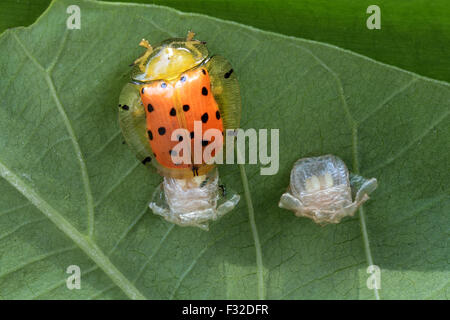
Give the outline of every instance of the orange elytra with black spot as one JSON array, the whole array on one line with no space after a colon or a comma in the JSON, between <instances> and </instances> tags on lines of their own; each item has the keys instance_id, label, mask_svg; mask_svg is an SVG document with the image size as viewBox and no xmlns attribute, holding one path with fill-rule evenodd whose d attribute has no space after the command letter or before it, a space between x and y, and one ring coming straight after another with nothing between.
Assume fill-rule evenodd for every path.
<instances>
[{"instance_id":1,"label":"orange elytra with black spot","mask_svg":"<svg viewBox=\"0 0 450 320\"><path fill-rule=\"evenodd\" d=\"M198 121L202 126L202 133L212 128L217 129L223 133L223 124L217 102L211 92L210 78L208 72L203 68L198 68L184 73L177 79L170 81L155 81L150 84L143 86L141 90L141 99L145 108L146 114L146 121L149 139L150 144L157 161L162 165L168 168L193 168L188 164L176 164L172 159L173 148L185 137L180 135L178 139L172 141L173 131L181 128L186 129L190 133L189 137L191 146L191 155L194 155L194 121ZM205 147L210 141L206 140L202 140L202 147Z\"/></svg>"},{"instance_id":2,"label":"orange elytra with black spot","mask_svg":"<svg viewBox=\"0 0 450 320\"><path fill-rule=\"evenodd\" d=\"M170 39L153 48L144 40L140 43L148 49L143 56L136 60L130 82L125 85L119 99L119 122L126 141L144 165L151 164L164 176L182 179L207 174L215 165L208 164L201 158L199 163L194 161L194 148L199 146L203 150L214 141L214 136L209 139L196 136L194 128L195 121L200 125L202 134L211 129L217 129L221 133L219 141L215 141L215 147L221 149L224 143L223 138L225 129L235 129L239 127L241 104L238 82L234 70L226 59L220 56L210 56L204 42L192 39L188 35L187 39ZM176 151L181 143L188 143L191 161L187 163L174 161L172 156L183 156L182 151ZM184 129L185 134L177 134L178 129ZM216 156L213 150L212 156Z\"/></svg>"}]
</instances>

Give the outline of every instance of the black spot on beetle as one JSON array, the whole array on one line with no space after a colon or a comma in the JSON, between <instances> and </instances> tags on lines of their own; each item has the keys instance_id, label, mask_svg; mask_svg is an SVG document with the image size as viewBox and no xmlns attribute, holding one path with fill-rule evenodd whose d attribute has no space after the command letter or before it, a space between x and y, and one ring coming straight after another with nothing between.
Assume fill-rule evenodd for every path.
<instances>
[{"instance_id":1,"label":"black spot on beetle","mask_svg":"<svg viewBox=\"0 0 450 320\"><path fill-rule=\"evenodd\" d=\"M147 108L148 112L150 112L154 111L154 109L152 105L150 104L148 104Z\"/></svg>"},{"instance_id":2,"label":"black spot on beetle","mask_svg":"<svg viewBox=\"0 0 450 320\"><path fill-rule=\"evenodd\" d=\"M203 123L207 123L209 116L208 118L208 113L204 113L201 117L201 119Z\"/></svg>"},{"instance_id":3,"label":"black spot on beetle","mask_svg":"<svg viewBox=\"0 0 450 320\"><path fill-rule=\"evenodd\" d=\"M226 73L224 74L224 78L228 79L230 77L234 70L232 69L231 69Z\"/></svg>"},{"instance_id":4,"label":"black spot on beetle","mask_svg":"<svg viewBox=\"0 0 450 320\"><path fill-rule=\"evenodd\" d=\"M190 132L190 138L193 139L194 137L194 132L192 132L194 131Z\"/></svg>"},{"instance_id":5,"label":"black spot on beetle","mask_svg":"<svg viewBox=\"0 0 450 320\"><path fill-rule=\"evenodd\" d=\"M190 108L190 106L188 105L183 105L183 111L187 112Z\"/></svg>"},{"instance_id":6,"label":"black spot on beetle","mask_svg":"<svg viewBox=\"0 0 450 320\"><path fill-rule=\"evenodd\" d=\"M208 145L209 141L205 140L202 140L202 146L207 146Z\"/></svg>"},{"instance_id":7,"label":"black spot on beetle","mask_svg":"<svg viewBox=\"0 0 450 320\"><path fill-rule=\"evenodd\" d=\"M176 112L175 108L173 108L171 109L169 114L171 115L169 116L176 116Z\"/></svg>"},{"instance_id":8,"label":"black spot on beetle","mask_svg":"<svg viewBox=\"0 0 450 320\"><path fill-rule=\"evenodd\" d=\"M219 111L216 111L216 117L218 121L221 117L220 114L220 112Z\"/></svg>"},{"instance_id":9,"label":"black spot on beetle","mask_svg":"<svg viewBox=\"0 0 450 320\"><path fill-rule=\"evenodd\" d=\"M166 133L166 129L164 127L160 127L159 129L158 127L158 132L160 135L164 135Z\"/></svg>"},{"instance_id":10,"label":"black spot on beetle","mask_svg":"<svg viewBox=\"0 0 450 320\"><path fill-rule=\"evenodd\" d=\"M205 76L206 74L206 73L205 69L202 69L202 72Z\"/></svg>"},{"instance_id":11,"label":"black spot on beetle","mask_svg":"<svg viewBox=\"0 0 450 320\"><path fill-rule=\"evenodd\" d=\"M150 140L153 140L153 135L150 129L149 131L148 129L147 133Z\"/></svg>"},{"instance_id":12,"label":"black spot on beetle","mask_svg":"<svg viewBox=\"0 0 450 320\"><path fill-rule=\"evenodd\" d=\"M146 165L144 164L149 163L151 162L151 157L146 157L146 158L142 160L142 164Z\"/></svg>"},{"instance_id":13,"label":"black spot on beetle","mask_svg":"<svg viewBox=\"0 0 450 320\"><path fill-rule=\"evenodd\" d=\"M207 96L208 95L208 91L206 87L202 87L202 95Z\"/></svg>"}]
</instances>

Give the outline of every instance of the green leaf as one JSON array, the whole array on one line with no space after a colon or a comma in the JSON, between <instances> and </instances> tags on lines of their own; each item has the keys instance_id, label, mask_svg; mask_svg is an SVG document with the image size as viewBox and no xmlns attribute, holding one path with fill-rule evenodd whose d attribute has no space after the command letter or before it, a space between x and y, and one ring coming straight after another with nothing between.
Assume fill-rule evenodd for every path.
<instances>
[{"instance_id":1,"label":"green leaf","mask_svg":"<svg viewBox=\"0 0 450 320\"><path fill-rule=\"evenodd\" d=\"M351 1L347 0L305 0L299 1L259 0L113 0L119 2L133 2L159 4L187 12L196 12L291 36L325 42L348 49L380 61L440 80L450 81L450 46L450 17L449 13L450 3L446 0L416 0L402 1L380 0L374 2L370 0ZM48 0L4 0L0 4L0 33L8 27L26 25L32 23L51 1ZM370 15L366 13L367 8L374 3L381 8L381 30L367 30L366 21Z\"/></svg>"},{"instance_id":2,"label":"green leaf","mask_svg":"<svg viewBox=\"0 0 450 320\"><path fill-rule=\"evenodd\" d=\"M450 88L448 84L418 76L329 45L274 34L200 15L180 13L164 7L99 3L81 0L81 30L66 30L68 0L53 2L48 11L31 27L9 30L1 36L0 79L0 265L0 297L10 299L99 299L127 298L172 299L268 298L273 299L374 299L374 292L366 287L367 263L381 267L381 299L447 298L449 276L447 258L449 197L450 125ZM220 177L243 196L239 207L211 226L210 232L175 226L150 213L147 204L161 178L145 169L123 143L117 120L117 101L131 62L143 52L136 46L143 37L153 43L174 36L184 36L189 28L195 30L198 38L207 41L211 52L220 53L230 60L239 78L243 101L243 128L280 128L280 170L276 176L261 176L257 165L248 165L240 170L236 165L220 166ZM287 185L292 165L297 158L332 153L342 158L353 172L378 179L379 187L357 218L349 218L337 225L320 226L278 208L277 203ZM66 288L67 268L78 264L82 273L80 290ZM245 199L253 201L254 215L247 208Z\"/></svg>"},{"instance_id":3,"label":"green leaf","mask_svg":"<svg viewBox=\"0 0 450 320\"><path fill-rule=\"evenodd\" d=\"M51 1L49 0L3 0L0 4L0 33L8 28L20 26L25 26L29 25L35 21L49 5Z\"/></svg>"},{"instance_id":4,"label":"green leaf","mask_svg":"<svg viewBox=\"0 0 450 320\"><path fill-rule=\"evenodd\" d=\"M345 48L383 62L440 80L450 81L450 34L450 3L446 0L435 0L431 2L427 0L394 1L388 0L360 0L356 1L348 0L283 0L189 0L131 0L135 2L152 3L171 7L188 12L196 12L224 19L291 36L324 42ZM366 21L370 15L366 13L367 8L374 4L379 5L381 12L381 30L369 30L366 26Z\"/></svg>"}]
</instances>

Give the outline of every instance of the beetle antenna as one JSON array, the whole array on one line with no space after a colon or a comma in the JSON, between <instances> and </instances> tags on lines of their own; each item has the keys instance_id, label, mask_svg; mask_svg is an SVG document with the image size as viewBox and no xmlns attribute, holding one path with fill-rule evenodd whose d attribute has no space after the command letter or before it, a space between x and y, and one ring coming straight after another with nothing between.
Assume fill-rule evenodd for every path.
<instances>
[{"instance_id":1,"label":"beetle antenna","mask_svg":"<svg viewBox=\"0 0 450 320\"><path fill-rule=\"evenodd\" d=\"M144 64L153 51L153 49L149 42L147 40L143 39L142 39L139 44L139 46L141 46L147 49L143 55L139 58L135 60L131 66L135 65L139 63L139 68L143 73L145 70Z\"/></svg>"},{"instance_id":2,"label":"beetle antenna","mask_svg":"<svg viewBox=\"0 0 450 320\"><path fill-rule=\"evenodd\" d=\"M186 41L192 41L195 35L195 34L194 32L189 30L186 38Z\"/></svg>"}]
</instances>

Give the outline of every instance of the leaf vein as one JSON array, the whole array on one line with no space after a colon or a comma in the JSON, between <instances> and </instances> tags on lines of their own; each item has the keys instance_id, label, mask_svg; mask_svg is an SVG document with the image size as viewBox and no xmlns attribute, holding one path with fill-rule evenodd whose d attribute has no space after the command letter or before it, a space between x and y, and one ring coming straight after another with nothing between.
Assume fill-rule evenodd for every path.
<instances>
[{"instance_id":1,"label":"leaf vein","mask_svg":"<svg viewBox=\"0 0 450 320\"><path fill-rule=\"evenodd\" d=\"M147 260L140 269L137 274L135 278L132 282L133 283L134 283L139 279L146 268L153 258L159 251L163 243L167 238L173 229L175 225L173 224L171 224L166 232L163 236L151 255L149 256Z\"/></svg>"},{"instance_id":2,"label":"leaf vein","mask_svg":"<svg viewBox=\"0 0 450 320\"><path fill-rule=\"evenodd\" d=\"M110 251L109 250L108 256L111 256L115 251L121 242L128 234L132 229L140 220L145 214L146 213L148 209L148 206L147 203L145 207L136 217L125 230L123 234L120 236L118 240L114 245Z\"/></svg>"},{"instance_id":3,"label":"leaf vein","mask_svg":"<svg viewBox=\"0 0 450 320\"><path fill-rule=\"evenodd\" d=\"M123 292L133 299L146 299L111 262L109 259L91 239L83 235L54 208L41 197L34 189L29 186L0 161L0 175L14 187L47 217L84 252L121 288Z\"/></svg>"},{"instance_id":4,"label":"leaf vein","mask_svg":"<svg viewBox=\"0 0 450 320\"><path fill-rule=\"evenodd\" d=\"M75 153L79 162L82 178L85 190L87 206L88 218L88 233L91 237L94 232L94 210L92 193L90 187L89 178L85 161L84 162L83 156L74 131L69 119L57 94L55 87L51 78L49 74L35 58L31 54L28 50L20 40L15 33L12 33L15 39L22 48L31 61L43 72L44 76L53 99L61 116L72 141Z\"/></svg>"},{"instance_id":5,"label":"leaf vein","mask_svg":"<svg viewBox=\"0 0 450 320\"><path fill-rule=\"evenodd\" d=\"M355 267L364 264L364 262L360 262L355 264L337 269L332 272L321 277L316 278L306 282L295 288L287 292L287 293L280 297L281 300L285 298L291 294L292 293L298 290L311 284L312 283L326 279L338 273Z\"/></svg>"},{"instance_id":6,"label":"leaf vein","mask_svg":"<svg viewBox=\"0 0 450 320\"><path fill-rule=\"evenodd\" d=\"M411 148L418 142L424 138L431 132L433 128L437 127L440 123L446 119L450 113L450 108L448 111L443 113L436 121L432 123L429 127L425 128L424 132L413 139L396 153L394 156L389 158L385 161L367 171L366 174L369 174L381 169L398 159L407 151Z\"/></svg>"},{"instance_id":7,"label":"leaf vein","mask_svg":"<svg viewBox=\"0 0 450 320\"><path fill-rule=\"evenodd\" d=\"M110 187L106 192L94 205L94 207L96 207L101 204L104 200L108 198L108 197L114 190L116 188L122 183L125 181L128 176L132 174L132 173L140 164L141 163L137 161L134 165L130 167L130 168L123 176L119 178L119 180Z\"/></svg>"},{"instance_id":8,"label":"leaf vein","mask_svg":"<svg viewBox=\"0 0 450 320\"><path fill-rule=\"evenodd\" d=\"M7 232L3 233L0 237L0 240L2 240L13 234L17 231L26 226L33 223L40 222L46 220L45 218L38 218L40 219L29 220L17 225L13 228Z\"/></svg>"},{"instance_id":9,"label":"leaf vein","mask_svg":"<svg viewBox=\"0 0 450 320\"><path fill-rule=\"evenodd\" d=\"M16 211L16 210L21 209L27 207L31 206L30 205L29 203L26 204L17 206L9 208L0 212L0 216L3 216L5 214Z\"/></svg>"},{"instance_id":10,"label":"leaf vein","mask_svg":"<svg viewBox=\"0 0 450 320\"><path fill-rule=\"evenodd\" d=\"M250 191L248 183L248 179L246 174L244 164L239 164L240 171L241 175L241 180L243 185L247 206L250 226L254 242L255 248L257 271L258 295L258 299L261 300L265 299L265 291L264 280L263 267L262 250L255 219L254 209L253 205Z\"/></svg>"},{"instance_id":11,"label":"leaf vein","mask_svg":"<svg viewBox=\"0 0 450 320\"><path fill-rule=\"evenodd\" d=\"M20 265L16 265L15 267L4 272L0 274L0 279L4 278L5 276L15 272L19 271L32 264L50 257L55 255L69 251L76 249L76 246L72 245L72 246L56 249L58 250L51 251L41 255L39 255L29 260L25 263Z\"/></svg>"},{"instance_id":12,"label":"leaf vein","mask_svg":"<svg viewBox=\"0 0 450 320\"><path fill-rule=\"evenodd\" d=\"M89 154L89 156L85 159L89 159L99 154L107 148L107 146L119 136L120 136L121 132L122 131L118 131L112 135L103 145L97 148L96 149L93 153Z\"/></svg>"},{"instance_id":13,"label":"leaf vein","mask_svg":"<svg viewBox=\"0 0 450 320\"><path fill-rule=\"evenodd\" d=\"M218 237L212 241L200 251L189 266L181 276L178 280L169 298L171 300L173 300L182 283L186 277L193 269L199 260L204 254L207 250L214 246L219 240L223 238L226 234L224 231L221 236Z\"/></svg>"},{"instance_id":14,"label":"leaf vein","mask_svg":"<svg viewBox=\"0 0 450 320\"><path fill-rule=\"evenodd\" d=\"M364 117L358 121L358 125L360 125L373 115L379 111L381 109L390 101L405 91L413 84L419 80L420 79L416 77L412 77L412 79L403 86L401 87L397 90L393 92L387 97L377 106L370 111L372 112L367 113L365 117Z\"/></svg>"}]
</instances>

